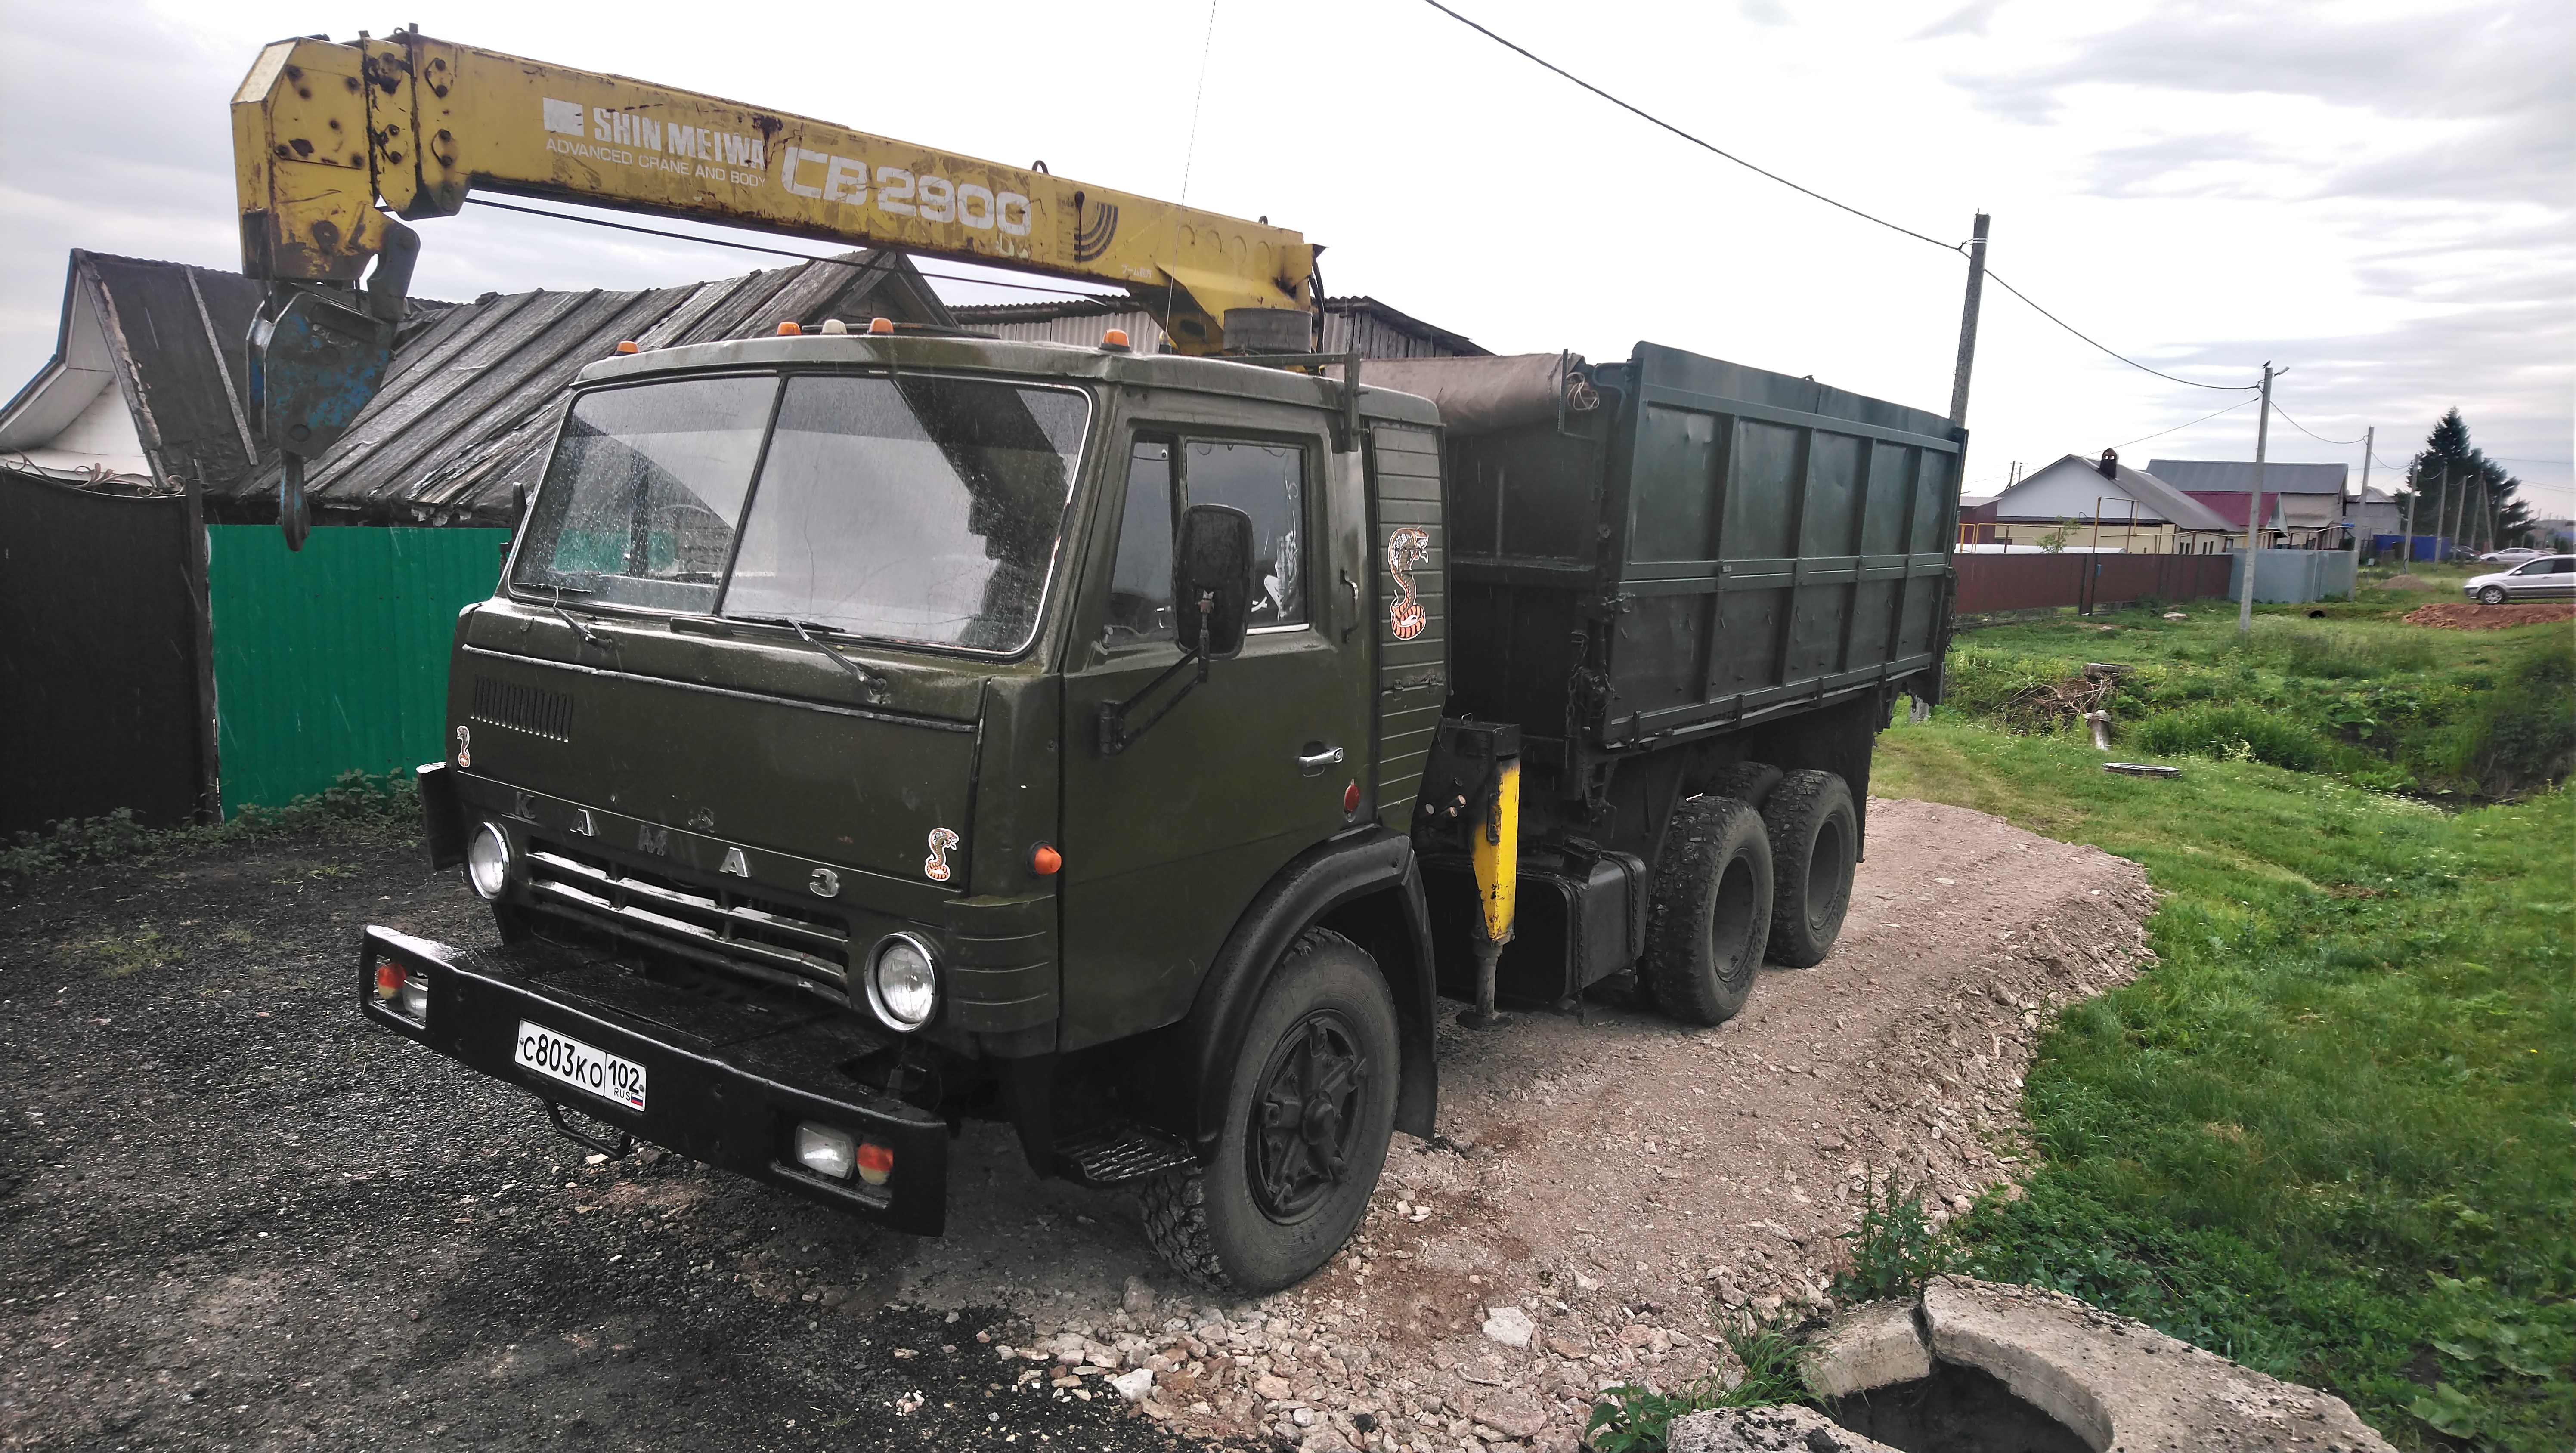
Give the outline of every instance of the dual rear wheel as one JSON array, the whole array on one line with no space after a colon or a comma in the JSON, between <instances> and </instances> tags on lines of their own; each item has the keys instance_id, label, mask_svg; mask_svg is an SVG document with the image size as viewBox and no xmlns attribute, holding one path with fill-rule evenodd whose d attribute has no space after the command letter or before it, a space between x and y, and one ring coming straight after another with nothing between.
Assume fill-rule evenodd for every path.
<instances>
[{"instance_id":1,"label":"dual rear wheel","mask_svg":"<svg viewBox=\"0 0 2576 1453\"><path fill-rule=\"evenodd\" d=\"M1732 769L1716 784L1721 790L1680 803L1668 828L1657 876L1641 982L1659 1008L1688 1023L1719 1025L1741 1011L1765 957L1789 967L1812 967L1830 953L1848 909L1858 843L1856 810L1847 785L1835 773L1811 770L1789 771L1748 763Z\"/></svg>"}]
</instances>

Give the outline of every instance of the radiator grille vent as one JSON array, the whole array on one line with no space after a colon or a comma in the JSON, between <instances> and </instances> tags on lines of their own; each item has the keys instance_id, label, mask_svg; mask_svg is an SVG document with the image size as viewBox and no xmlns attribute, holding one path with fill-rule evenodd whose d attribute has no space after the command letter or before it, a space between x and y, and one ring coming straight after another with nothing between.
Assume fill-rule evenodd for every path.
<instances>
[{"instance_id":1,"label":"radiator grille vent","mask_svg":"<svg viewBox=\"0 0 2576 1453\"><path fill-rule=\"evenodd\" d=\"M470 717L475 722L505 727L557 741L569 742L574 699L566 694L521 684L499 681L477 675L473 683Z\"/></svg>"}]
</instances>

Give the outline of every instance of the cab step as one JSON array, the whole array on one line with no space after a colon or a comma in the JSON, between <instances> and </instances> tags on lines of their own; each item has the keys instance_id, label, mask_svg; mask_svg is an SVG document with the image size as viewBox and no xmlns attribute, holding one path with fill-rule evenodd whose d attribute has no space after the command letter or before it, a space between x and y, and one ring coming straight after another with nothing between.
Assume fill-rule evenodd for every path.
<instances>
[{"instance_id":1,"label":"cab step","mask_svg":"<svg viewBox=\"0 0 2576 1453\"><path fill-rule=\"evenodd\" d=\"M1119 1185L1168 1170L1181 1169L1196 1163L1195 1153L1183 1142L1163 1132L1128 1121L1114 1121L1074 1133L1055 1145L1056 1156L1082 1181L1097 1186Z\"/></svg>"}]
</instances>

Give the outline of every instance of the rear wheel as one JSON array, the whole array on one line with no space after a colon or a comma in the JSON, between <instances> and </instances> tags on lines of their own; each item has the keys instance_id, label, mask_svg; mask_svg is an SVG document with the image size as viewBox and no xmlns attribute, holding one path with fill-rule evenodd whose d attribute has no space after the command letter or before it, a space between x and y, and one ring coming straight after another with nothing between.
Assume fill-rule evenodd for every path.
<instances>
[{"instance_id":1,"label":"rear wheel","mask_svg":"<svg viewBox=\"0 0 2576 1453\"><path fill-rule=\"evenodd\" d=\"M1223 1131L1210 1163L1156 1177L1143 1190L1148 1238L1173 1268L1212 1288L1243 1294L1267 1294L1306 1278L1340 1249L1367 1210L1392 1133L1400 1054L1396 1013L1384 978L1369 955L1338 934L1319 929L1302 936L1281 963L1252 1018L1228 1095Z\"/></svg>"},{"instance_id":2,"label":"rear wheel","mask_svg":"<svg viewBox=\"0 0 2576 1453\"><path fill-rule=\"evenodd\" d=\"M2501 605L2507 602L2508 594L2502 587L2490 585L2480 591L2477 598L2482 603L2488 605Z\"/></svg>"},{"instance_id":3,"label":"rear wheel","mask_svg":"<svg viewBox=\"0 0 2576 1453\"><path fill-rule=\"evenodd\" d=\"M1714 1026L1735 1016L1747 1000L1764 953L1772 913L1773 865L1762 818L1748 805L1734 798L1705 796L1688 799L1674 811L1656 878L1644 974L1656 1005L1675 1019Z\"/></svg>"},{"instance_id":4,"label":"rear wheel","mask_svg":"<svg viewBox=\"0 0 2576 1453\"><path fill-rule=\"evenodd\" d=\"M1848 786L1834 773L1812 770L1787 772L1765 804L1763 814L1772 855L1775 889L1769 937L1769 957L1786 966L1803 968L1819 963L1831 952L1847 913L1853 881L1858 835L1855 807Z\"/></svg>"}]
</instances>

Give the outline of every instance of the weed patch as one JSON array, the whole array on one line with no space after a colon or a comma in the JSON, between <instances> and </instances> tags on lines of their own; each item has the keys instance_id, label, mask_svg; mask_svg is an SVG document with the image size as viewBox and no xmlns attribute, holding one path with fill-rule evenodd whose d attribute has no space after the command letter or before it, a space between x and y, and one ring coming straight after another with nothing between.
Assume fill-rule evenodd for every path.
<instances>
[{"instance_id":1,"label":"weed patch","mask_svg":"<svg viewBox=\"0 0 2576 1453\"><path fill-rule=\"evenodd\" d=\"M1668 1394L1632 1383L1603 1389L1586 1423L1585 1442L1596 1453L1660 1453L1666 1446L1670 1422L1689 1413L1724 1408L1750 1408L1794 1403L1816 1405L1797 1363L1804 1344L1796 1334L1804 1316L1793 1310L1765 1313L1749 1309L1717 1314L1722 1336L1744 1370L1732 1385L1712 1375Z\"/></svg>"},{"instance_id":2,"label":"weed patch","mask_svg":"<svg viewBox=\"0 0 2576 1453\"><path fill-rule=\"evenodd\" d=\"M222 825L157 829L138 824L130 810L122 808L106 816L57 822L42 833L21 831L0 853L0 877L36 877L80 866L132 859L149 860L210 846L242 844L300 834L376 836L415 829L420 811L417 781L408 771L380 775L345 772L331 789L297 799L284 808L245 807Z\"/></svg>"}]
</instances>

